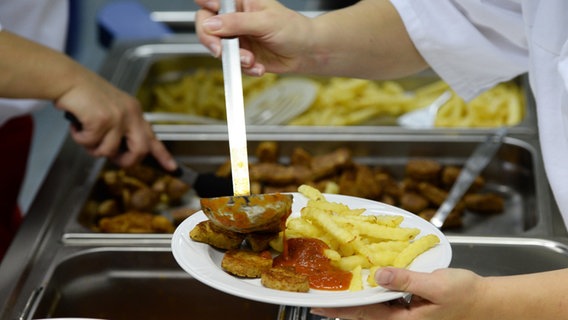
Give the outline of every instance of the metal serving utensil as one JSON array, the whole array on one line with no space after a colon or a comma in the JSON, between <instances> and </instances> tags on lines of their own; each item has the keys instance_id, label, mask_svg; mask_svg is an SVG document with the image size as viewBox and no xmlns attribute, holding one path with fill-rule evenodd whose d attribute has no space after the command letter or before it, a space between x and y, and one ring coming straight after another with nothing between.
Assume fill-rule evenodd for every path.
<instances>
[{"instance_id":1,"label":"metal serving utensil","mask_svg":"<svg viewBox=\"0 0 568 320\"><path fill-rule=\"evenodd\" d=\"M224 80L225 95L229 143L234 195L250 195L250 190L246 130L241 68L239 50L239 38L221 39L222 49L222 65ZM230 13L236 11L236 4L234 0L222 0L220 13Z\"/></svg>"},{"instance_id":2,"label":"metal serving utensil","mask_svg":"<svg viewBox=\"0 0 568 320\"><path fill-rule=\"evenodd\" d=\"M495 133L487 137L487 139L476 148L473 153L466 162L453 186L452 187L446 199L438 209L434 215L429 221L438 228L442 227L444 222L449 214L465 193L469 188L475 179L487 165L490 162L501 145L507 132L507 128L503 127L498 129Z\"/></svg>"},{"instance_id":3,"label":"metal serving utensil","mask_svg":"<svg viewBox=\"0 0 568 320\"><path fill-rule=\"evenodd\" d=\"M291 213L292 196L288 194L267 194L251 195L248 164L247 144L241 69L239 53L239 41L237 37L230 39L222 39L222 60L224 80L230 154L233 188L233 196L212 198L204 198L200 200L203 211L212 222L223 228L239 232L270 231L276 231L283 226L283 222ZM236 5L234 0L221 0L221 13L236 12Z\"/></svg>"}]
</instances>

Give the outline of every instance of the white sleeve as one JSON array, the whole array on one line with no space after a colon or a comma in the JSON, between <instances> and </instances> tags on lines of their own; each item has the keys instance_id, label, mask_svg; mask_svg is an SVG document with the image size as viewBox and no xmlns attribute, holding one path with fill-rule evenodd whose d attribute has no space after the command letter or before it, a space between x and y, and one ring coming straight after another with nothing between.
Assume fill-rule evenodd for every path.
<instances>
[{"instance_id":1,"label":"white sleeve","mask_svg":"<svg viewBox=\"0 0 568 320\"><path fill-rule=\"evenodd\" d=\"M470 99L499 82L508 80L528 71L528 52L523 18L520 4L514 1L506 0L484 1L462 0L443 0L427 1L391 0L403 21L415 46L434 71L465 99Z\"/></svg>"}]
</instances>

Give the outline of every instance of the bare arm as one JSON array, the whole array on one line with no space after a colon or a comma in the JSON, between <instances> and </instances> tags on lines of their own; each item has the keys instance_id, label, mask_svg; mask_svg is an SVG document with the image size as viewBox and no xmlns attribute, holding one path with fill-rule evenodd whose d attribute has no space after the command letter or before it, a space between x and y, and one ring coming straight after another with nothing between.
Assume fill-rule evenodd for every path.
<instances>
[{"instance_id":1,"label":"bare arm","mask_svg":"<svg viewBox=\"0 0 568 320\"><path fill-rule=\"evenodd\" d=\"M243 49L240 54L244 57L243 68L248 74L259 75L264 72L287 73L291 72L298 73L357 77L375 79L391 79L419 72L427 67L426 63L413 45L398 14L388 0L363 0L350 7L330 12L318 17L311 19L284 7L275 1L243 0L239 2L241 12L216 16L219 3L203 0L195 1L205 8L198 12L196 26L201 42L208 46L216 57L220 54L220 37L240 36Z\"/></svg>"},{"instance_id":2,"label":"bare arm","mask_svg":"<svg viewBox=\"0 0 568 320\"><path fill-rule=\"evenodd\" d=\"M173 170L176 166L175 162L161 142L156 139L151 127L143 118L140 106L136 99L119 90L97 75L65 55L49 48L25 39L6 31L0 31L0 96L7 98L28 98L54 101L56 107L74 114L82 124L83 129L79 131L72 129L71 134L75 141L86 148L92 155L108 157L121 166L128 166L137 162L148 152L152 153L166 169ZM128 147L127 152L119 152L120 143L125 136Z\"/></svg>"}]
</instances>

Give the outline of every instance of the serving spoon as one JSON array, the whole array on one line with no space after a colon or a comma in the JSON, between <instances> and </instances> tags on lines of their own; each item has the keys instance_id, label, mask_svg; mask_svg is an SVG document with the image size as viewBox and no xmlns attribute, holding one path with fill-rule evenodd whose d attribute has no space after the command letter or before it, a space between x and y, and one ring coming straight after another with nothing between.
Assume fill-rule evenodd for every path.
<instances>
[{"instance_id":1,"label":"serving spoon","mask_svg":"<svg viewBox=\"0 0 568 320\"><path fill-rule=\"evenodd\" d=\"M248 167L248 160L245 117L239 49L239 38L221 39L222 49L222 63L224 82L230 155L233 189L233 196L210 198L202 198L200 201L203 212L213 223L225 229L244 233L260 231L278 231L291 212L292 194L250 194L250 183ZM222 0L220 13L230 13L236 11L236 5L234 0Z\"/></svg>"},{"instance_id":2,"label":"serving spoon","mask_svg":"<svg viewBox=\"0 0 568 320\"><path fill-rule=\"evenodd\" d=\"M464 165L461 171L449 192L446 200L442 203L430 221L437 228L441 229L447 217L469 188L477 177L489 163L493 158L501 146L506 136L508 130L505 126L495 130L495 133L489 135L483 143L479 144Z\"/></svg>"},{"instance_id":3,"label":"serving spoon","mask_svg":"<svg viewBox=\"0 0 568 320\"><path fill-rule=\"evenodd\" d=\"M434 127L436 116L440 108L453 96L450 90L444 92L438 97L429 105L425 107L412 111L408 112L401 116L397 120L397 124L400 126L413 129L429 129Z\"/></svg>"}]
</instances>

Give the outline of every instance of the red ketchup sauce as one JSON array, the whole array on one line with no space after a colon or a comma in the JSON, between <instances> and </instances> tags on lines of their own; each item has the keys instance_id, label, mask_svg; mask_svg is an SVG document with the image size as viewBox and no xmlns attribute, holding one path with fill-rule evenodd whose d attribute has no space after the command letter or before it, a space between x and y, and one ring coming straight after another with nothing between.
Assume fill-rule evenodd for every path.
<instances>
[{"instance_id":1,"label":"red ketchup sauce","mask_svg":"<svg viewBox=\"0 0 568 320\"><path fill-rule=\"evenodd\" d=\"M273 266L291 266L295 268L296 272L307 275L309 278L310 288L324 290L344 290L348 289L352 276L350 272L341 270L331 265L330 260L324 254L324 250L330 248L323 241L313 238L293 238L284 240L285 249L283 253L274 259Z\"/></svg>"}]
</instances>

